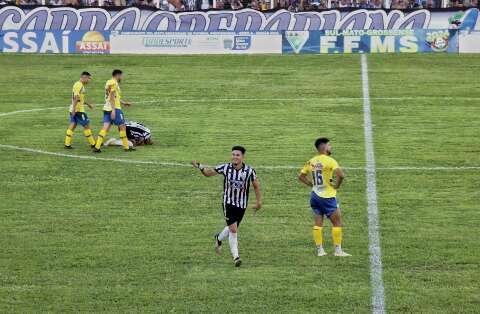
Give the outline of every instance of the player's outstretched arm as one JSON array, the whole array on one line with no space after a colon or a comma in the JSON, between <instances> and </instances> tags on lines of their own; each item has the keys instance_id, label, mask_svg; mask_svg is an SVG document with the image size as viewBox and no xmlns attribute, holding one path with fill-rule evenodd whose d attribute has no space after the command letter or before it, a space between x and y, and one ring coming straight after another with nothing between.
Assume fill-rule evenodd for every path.
<instances>
[{"instance_id":1,"label":"player's outstretched arm","mask_svg":"<svg viewBox=\"0 0 480 314\"><path fill-rule=\"evenodd\" d=\"M252 184L253 184L254 189L256 198L256 204L254 208L255 212L261 209L262 205L262 197L261 193L260 186L258 179L255 179Z\"/></svg>"},{"instance_id":2,"label":"player's outstretched arm","mask_svg":"<svg viewBox=\"0 0 480 314\"><path fill-rule=\"evenodd\" d=\"M298 178L300 182L301 182L306 185L306 186L311 187L313 186L312 182L307 178L306 174L301 173Z\"/></svg>"},{"instance_id":3,"label":"player's outstretched arm","mask_svg":"<svg viewBox=\"0 0 480 314\"><path fill-rule=\"evenodd\" d=\"M121 100L120 99L121 104L127 106L128 107L132 106L132 103L127 101Z\"/></svg>"},{"instance_id":4,"label":"player's outstretched arm","mask_svg":"<svg viewBox=\"0 0 480 314\"><path fill-rule=\"evenodd\" d=\"M190 163L194 166L192 167L199 169L202 174L207 177L209 177L217 175L217 173L213 168L207 167L199 163L198 161L194 160Z\"/></svg>"},{"instance_id":5,"label":"player's outstretched arm","mask_svg":"<svg viewBox=\"0 0 480 314\"><path fill-rule=\"evenodd\" d=\"M343 170L339 167L335 169L335 173L336 179L334 183L332 183L332 187L335 189L338 189L341 185L345 177Z\"/></svg>"}]
</instances>

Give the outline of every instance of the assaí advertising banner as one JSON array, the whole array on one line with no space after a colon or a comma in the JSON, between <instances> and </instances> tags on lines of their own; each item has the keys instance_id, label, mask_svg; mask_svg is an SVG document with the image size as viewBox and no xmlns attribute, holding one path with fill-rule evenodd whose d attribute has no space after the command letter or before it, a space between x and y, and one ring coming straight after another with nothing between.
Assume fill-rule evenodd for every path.
<instances>
[{"instance_id":1,"label":"assa\u00ed advertising banner","mask_svg":"<svg viewBox=\"0 0 480 314\"><path fill-rule=\"evenodd\" d=\"M0 52L25 53L49 53L56 54L61 53L84 54L106 54L110 53L109 32L89 31L33 31L21 30L19 31L0 31Z\"/></svg>"},{"instance_id":2,"label":"assa\u00ed advertising banner","mask_svg":"<svg viewBox=\"0 0 480 314\"><path fill-rule=\"evenodd\" d=\"M347 30L341 31L337 30L323 31L285 31L283 37L283 53L306 53L325 54L348 53L403 53L426 52L445 52L458 53L458 30L439 29L437 30Z\"/></svg>"},{"instance_id":3,"label":"assa\u00ed advertising banner","mask_svg":"<svg viewBox=\"0 0 480 314\"><path fill-rule=\"evenodd\" d=\"M111 53L153 54L238 54L261 53L271 53L282 54L282 38L281 33L277 32L242 33L226 32L200 33L184 32L111 32L110 38L111 44Z\"/></svg>"}]
</instances>

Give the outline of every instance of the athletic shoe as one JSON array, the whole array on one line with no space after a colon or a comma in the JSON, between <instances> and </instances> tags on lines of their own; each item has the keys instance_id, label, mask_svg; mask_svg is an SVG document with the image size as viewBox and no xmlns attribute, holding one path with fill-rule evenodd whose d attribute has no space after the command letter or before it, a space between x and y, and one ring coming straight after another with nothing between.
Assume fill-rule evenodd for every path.
<instances>
[{"instance_id":1,"label":"athletic shoe","mask_svg":"<svg viewBox=\"0 0 480 314\"><path fill-rule=\"evenodd\" d=\"M234 259L234 263L235 267L240 267L242 262L240 258L241 257L238 257Z\"/></svg>"},{"instance_id":2,"label":"athletic shoe","mask_svg":"<svg viewBox=\"0 0 480 314\"><path fill-rule=\"evenodd\" d=\"M101 149L98 149L94 148L92 152L95 153L101 153Z\"/></svg>"},{"instance_id":3,"label":"athletic shoe","mask_svg":"<svg viewBox=\"0 0 480 314\"><path fill-rule=\"evenodd\" d=\"M321 248L317 248L317 256L322 257L322 256L326 256L327 254L323 248L322 246Z\"/></svg>"},{"instance_id":4,"label":"athletic shoe","mask_svg":"<svg viewBox=\"0 0 480 314\"><path fill-rule=\"evenodd\" d=\"M66 149L70 149L68 150L74 149L72 148L74 147L70 146L65 145L64 148Z\"/></svg>"},{"instance_id":5,"label":"athletic shoe","mask_svg":"<svg viewBox=\"0 0 480 314\"><path fill-rule=\"evenodd\" d=\"M219 234L218 232L214 237L215 241L215 250L217 255L220 255L221 251L221 247L222 243L218 238Z\"/></svg>"},{"instance_id":6,"label":"athletic shoe","mask_svg":"<svg viewBox=\"0 0 480 314\"><path fill-rule=\"evenodd\" d=\"M340 252L336 252L335 251L334 256L341 257L347 257L351 256L351 255L343 251L338 251Z\"/></svg>"},{"instance_id":7,"label":"athletic shoe","mask_svg":"<svg viewBox=\"0 0 480 314\"><path fill-rule=\"evenodd\" d=\"M124 149L125 153L126 152L136 151L136 149L132 147L127 148L129 149Z\"/></svg>"}]
</instances>

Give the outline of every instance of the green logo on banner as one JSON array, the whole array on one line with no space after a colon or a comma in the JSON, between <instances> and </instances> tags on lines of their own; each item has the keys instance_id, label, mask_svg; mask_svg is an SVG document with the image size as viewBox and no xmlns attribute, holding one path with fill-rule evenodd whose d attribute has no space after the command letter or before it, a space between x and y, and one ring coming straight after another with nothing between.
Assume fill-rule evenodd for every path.
<instances>
[{"instance_id":1,"label":"green logo on banner","mask_svg":"<svg viewBox=\"0 0 480 314\"><path fill-rule=\"evenodd\" d=\"M305 44L309 37L309 32L307 31L285 31L285 36L288 42L289 42L295 53L299 53Z\"/></svg>"}]
</instances>

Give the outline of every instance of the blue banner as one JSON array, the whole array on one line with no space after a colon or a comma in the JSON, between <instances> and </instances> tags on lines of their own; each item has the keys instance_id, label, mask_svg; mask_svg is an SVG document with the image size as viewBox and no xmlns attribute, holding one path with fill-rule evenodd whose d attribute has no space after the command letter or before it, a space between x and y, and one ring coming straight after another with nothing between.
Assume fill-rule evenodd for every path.
<instances>
[{"instance_id":1,"label":"blue banner","mask_svg":"<svg viewBox=\"0 0 480 314\"><path fill-rule=\"evenodd\" d=\"M19 52L26 53L48 53L59 54L63 53L78 54L106 54L110 53L109 31L40 31L16 30L10 31L0 31L0 52L10 52L15 53Z\"/></svg>"},{"instance_id":2,"label":"blue banner","mask_svg":"<svg viewBox=\"0 0 480 314\"><path fill-rule=\"evenodd\" d=\"M283 52L288 54L295 53L335 54L338 53L390 53L441 52L458 53L458 30L440 29L424 30L408 30L351 30L309 31L285 31L282 40Z\"/></svg>"}]
</instances>

